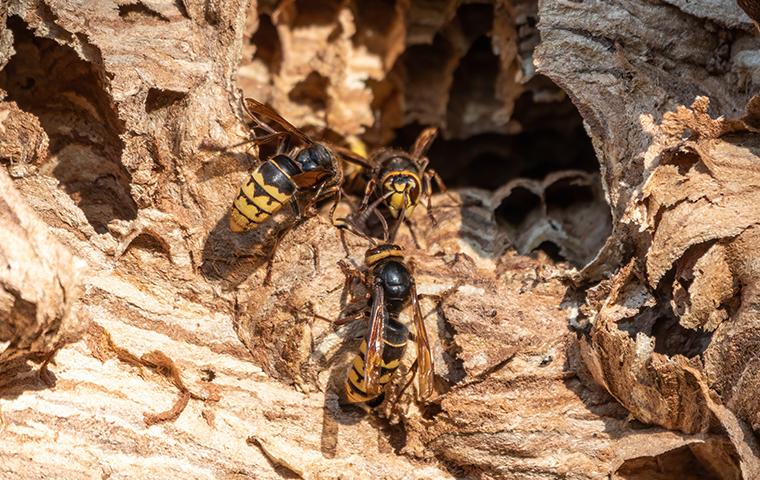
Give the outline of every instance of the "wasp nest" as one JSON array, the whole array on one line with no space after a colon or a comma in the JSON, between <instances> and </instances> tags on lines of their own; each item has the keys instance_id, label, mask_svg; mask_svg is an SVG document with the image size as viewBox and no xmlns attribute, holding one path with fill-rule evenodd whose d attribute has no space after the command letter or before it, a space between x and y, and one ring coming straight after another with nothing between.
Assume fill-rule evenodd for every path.
<instances>
[{"instance_id":1,"label":"wasp nest","mask_svg":"<svg viewBox=\"0 0 760 480\"><path fill-rule=\"evenodd\" d=\"M2 468L24 478L55 477L302 478L759 478L760 384L757 374L758 164L760 45L754 24L737 5L702 1L612 2L409 0L116 1L13 0L0 7L0 163L0 225L4 242L0 249L0 419ZM346 303L365 294L360 287L346 288L339 260L360 265L368 242L349 233L343 243L324 206L285 236L275 257L271 284L264 283L271 240L289 217L285 209L267 226L245 235L229 231L229 207L245 177L269 151L252 146L242 96L266 102L311 136L334 143L409 149L422 128L437 126L440 134L426 155L450 190L433 196L434 223L420 206L398 235L418 283L435 366L434 394L419 402L414 385L414 347L409 349L380 409L363 417L339 409L336 392L366 327L363 321L334 325ZM343 216L360 200L353 195L337 206Z\"/></svg>"}]
</instances>

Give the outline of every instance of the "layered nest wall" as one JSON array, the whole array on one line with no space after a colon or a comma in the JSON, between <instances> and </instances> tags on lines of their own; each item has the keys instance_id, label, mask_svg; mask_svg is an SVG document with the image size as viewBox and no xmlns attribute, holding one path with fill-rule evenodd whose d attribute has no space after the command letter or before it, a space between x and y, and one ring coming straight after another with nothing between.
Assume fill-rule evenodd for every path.
<instances>
[{"instance_id":1,"label":"layered nest wall","mask_svg":"<svg viewBox=\"0 0 760 480\"><path fill-rule=\"evenodd\" d=\"M29 479L43 471L73 478L85 471L113 477L332 478L758 478L757 282L760 102L756 98L760 44L751 20L737 7L706 2L360 1L118 1L111 4L16 0L0 9L0 225L9 240L0 243L0 424L8 439L0 448L3 468ZM419 209L400 236L419 286L435 364L435 393L427 402L417 399L414 385L403 388L415 368L412 344L381 408L363 417L339 408L336 394L366 327L362 320L336 327L343 306L362 289L346 289L339 261L360 265L368 242L349 234L344 243L326 216L330 203L288 233L274 258L272 283L263 284L271 239L289 220L286 210L256 231L242 235L229 231L229 208L241 182L266 152L245 143L251 135L242 96L268 103L313 137L340 144L409 149L422 128L435 125L440 131L427 156L450 190L432 198L437 224ZM342 216L359 200L355 195L338 205Z\"/></svg>"}]
</instances>

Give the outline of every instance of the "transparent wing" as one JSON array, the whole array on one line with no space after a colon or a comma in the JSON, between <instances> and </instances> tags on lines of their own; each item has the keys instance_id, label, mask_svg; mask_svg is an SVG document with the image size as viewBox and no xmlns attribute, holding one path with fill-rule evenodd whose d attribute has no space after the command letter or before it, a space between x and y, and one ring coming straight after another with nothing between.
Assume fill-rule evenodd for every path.
<instances>
[{"instance_id":1,"label":"transparent wing","mask_svg":"<svg viewBox=\"0 0 760 480\"><path fill-rule=\"evenodd\" d=\"M278 125L283 130L305 144L312 144L313 142L307 135L284 118L276 111L271 107L252 98L245 98L244 103L249 115L260 124L268 126L267 122L260 119L259 117L265 117Z\"/></svg>"},{"instance_id":2,"label":"transparent wing","mask_svg":"<svg viewBox=\"0 0 760 480\"><path fill-rule=\"evenodd\" d=\"M413 311L414 323L416 334L416 341L417 353L419 393L422 398L427 398L433 393L433 364L429 341L420 306L415 283L412 281L411 300Z\"/></svg>"},{"instance_id":3,"label":"transparent wing","mask_svg":"<svg viewBox=\"0 0 760 480\"><path fill-rule=\"evenodd\" d=\"M378 394L381 388L379 381L381 374L381 367L384 344L383 336L384 328L384 319L386 314L384 302L384 291L381 284L375 283L372 294L373 299L371 308L369 329L367 339L367 350L365 358L364 373L364 387L367 394Z\"/></svg>"}]
</instances>

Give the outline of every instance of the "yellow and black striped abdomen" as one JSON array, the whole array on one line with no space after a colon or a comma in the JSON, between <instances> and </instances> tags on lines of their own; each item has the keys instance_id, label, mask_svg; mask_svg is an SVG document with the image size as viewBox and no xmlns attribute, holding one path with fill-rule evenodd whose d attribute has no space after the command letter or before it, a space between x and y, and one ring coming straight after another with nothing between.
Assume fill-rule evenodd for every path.
<instances>
[{"instance_id":1,"label":"yellow and black striped abdomen","mask_svg":"<svg viewBox=\"0 0 760 480\"><path fill-rule=\"evenodd\" d=\"M287 157L278 156L263 163L256 168L242 185L230 211L230 229L234 232L240 232L252 229L265 221L280 209L289 201L296 191L296 186L287 170L292 170L292 163Z\"/></svg>"},{"instance_id":2,"label":"yellow and black striped abdomen","mask_svg":"<svg viewBox=\"0 0 760 480\"><path fill-rule=\"evenodd\" d=\"M381 372L378 381L381 388L391 381L394 373L398 367L406 347L408 336L408 330L404 325L393 319L388 319L385 325L383 354L380 366ZM345 396L345 402L350 404L363 403L369 408L373 408L381 404L385 398L382 391L377 394L368 394L363 387L363 382L366 365L366 355L367 343L365 337L361 344L359 354L354 358L350 367L344 384Z\"/></svg>"}]
</instances>

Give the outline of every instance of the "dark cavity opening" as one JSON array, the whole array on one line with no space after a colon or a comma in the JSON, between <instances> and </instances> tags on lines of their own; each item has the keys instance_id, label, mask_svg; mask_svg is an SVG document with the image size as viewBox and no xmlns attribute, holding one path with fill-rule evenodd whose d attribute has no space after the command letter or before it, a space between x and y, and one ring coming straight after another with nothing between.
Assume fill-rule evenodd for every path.
<instances>
[{"instance_id":1,"label":"dark cavity opening","mask_svg":"<svg viewBox=\"0 0 760 480\"><path fill-rule=\"evenodd\" d=\"M131 253L137 255L141 255L140 259L146 262L155 262L155 259L159 256L167 260L170 260L169 248L160 238L148 233L142 233L133 239L123 254ZM144 252L148 255L143 255L139 252Z\"/></svg>"},{"instance_id":2,"label":"dark cavity opening","mask_svg":"<svg viewBox=\"0 0 760 480\"><path fill-rule=\"evenodd\" d=\"M505 223L516 228L519 227L531 212L540 207L541 203L541 198L528 189L521 187L514 187L511 192L500 204L495 213L497 222Z\"/></svg>"},{"instance_id":3,"label":"dark cavity opening","mask_svg":"<svg viewBox=\"0 0 760 480\"><path fill-rule=\"evenodd\" d=\"M150 88L147 95L145 106L146 113L151 113L158 110L166 108L182 100L186 97L186 92L182 92L155 88Z\"/></svg>"},{"instance_id":4,"label":"dark cavity opening","mask_svg":"<svg viewBox=\"0 0 760 480\"><path fill-rule=\"evenodd\" d=\"M294 25L295 28L302 27L311 27L315 25L330 25L334 23L344 3L340 0L324 0L320 1L306 0L297 0L296 3L297 16Z\"/></svg>"},{"instance_id":5,"label":"dark cavity opening","mask_svg":"<svg viewBox=\"0 0 760 480\"><path fill-rule=\"evenodd\" d=\"M655 352L671 356L678 354L690 358L702 355L710 344L712 337L712 332L688 329L682 326L678 323L678 319L672 316L658 318L653 327L652 334L655 338Z\"/></svg>"},{"instance_id":6,"label":"dark cavity opening","mask_svg":"<svg viewBox=\"0 0 760 480\"><path fill-rule=\"evenodd\" d=\"M105 80L91 64L79 58L73 49L44 38L35 37L22 20L10 16L7 27L13 32L15 54L0 73L0 88L8 92L7 99L16 102L20 108L37 116L50 141L49 156L40 167L41 171L56 177L64 189L81 209L97 233L106 233L108 223L115 219L129 220L136 218L137 207L130 193L131 176L121 163L123 144L119 136L123 128L104 90Z\"/></svg>"},{"instance_id":7,"label":"dark cavity opening","mask_svg":"<svg viewBox=\"0 0 760 480\"><path fill-rule=\"evenodd\" d=\"M326 110L328 99L327 89L329 85L329 80L325 77L316 72L312 71L305 79L296 84L289 94L290 100L304 105L308 105L315 110Z\"/></svg>"},{"instance_id":8,"label":"dark cavity opening","mask_svg":"<svg viewBox=\"0 0 760 480\"><path fill-rule=\"evenodd\" d=\"M394 26L398 23L396 5L396 0L372 0L355 3L356 32L352 40L356 43L366 46L369 51L375 54L384 55L388 49L389 42L398 41L398 37L392 38Z\"/></svg>"},{"instance_id":9,"label":"dark cavity opening","mask_svg":"<svg viewBox=\"0 0 760 480\"><path fill-rule=\"evenodd\" d=\"M512 119L520 125L520 131L516 133L486 133L476 134L463 139L446 139L440 134L428 153L432 166L442 176L449 187L474 187L493 190L516 178L543 179L551 173L564 170L579 170L585 172L599 172L599 165L590 139L584 130L582 117L567 96L556 102L545 103L534 100L532 92L527 91L517 101ZM424 126L414 123L397 130L394 145L402 147L410 145ZM541 76L540 83L552 83L549 79ZM540 82L534 78L531 82ZM491 102L498 102L492 97Z\"/></svg>"},{"instance_id":10,"label":"dark cavity opening","mask_svg":"<svg viewBox=\"0 0 760 480\"><path fill-rule=\"evenodd\" d=\"M713 467L717 455L711 446L696 445L692 446L688 445L671 450L658 455L637 457L626 460L615 472L616 477L627 480L671 479L686 480L716 480L724 477L716 472Z\"/></svg>"},{"instance_id":11,"label":"dark cavity opening","mask_svg":"<svg viewBox=\"0 0 760 480\"><path fill-rule=\"evenodd\" d=\"M686 175L695 165L701 161L699 155L694 152L682 151L674 149L674 150L667 152L664 156L662 164L670 164L676 166L680 175Z\"/></svg>"},{"instance_id":12,"label":"dark cavity opening","mask_svg":"<svg viewBox=\"0 0 760 480\"><path fill-rule=\"evenodd\" d=\"M585 265L596 255L611 231L611 217L599 176L599 165L590 139L583 126L583 119L567 95L547 78L538 75L526 83L526 91L518 98L510 122L498 132L476 133L460 139L446 139L444 130L435 141L428 153L433 168L440 174L449 188L477 188L495 191L517 179L531 183L531 188L515 187L504 197L496 200L494 214L497 224L505 228L509 240L522 255L538 250L546 250L547 255L555 260L565 260L578 267ZM411 144L424 125L414 123L397 130L394 143L402 148ZM473 46L474 51L490 49L490 43L480 38ZM495 105L499 103L492 88L480 85L479 90L492 92L491 103ZM522 234L530 229L542 229L538 236ZM456 81L452 91L452 101L456 101ZM544 244L529 244L543 235L540 241ZM463 113L449 118L465 118Z\"/></svg>"},{"instance_id":13,"label":"dark cavity opening","mask_svg":"<svg viewBox=\"0 0 760 480\"><path fill-rule=\"evenodd\" d=\"M118 13L121 18L130 23L141 22L145 23L168 22L169 20L161 14L141 3L133 3L129 4L119 5L118 9Z\"/></svg>"},{"instance_id":14,"label":"dark cavity opening","mask_svg":"<svg viewBox=\"0 0 760 480\"><path fill-rule=\"evenodd\" d=\"M593 202L595 198L593 189L590 185L584 184L577 181L577 179L571 177L561 179L553 183L546 188L544 192L546 204L548 209L567 209L579 204Z\"/></svg>"},{"instance_id":15,"label":"dark cavity opening","mask_svg":"<svg viewBox=\"0 0 760 480\"><path fill-rule=\"evenodd\" d=\"M555 243L551 241L545 241L540 243L537 247L533 249L533 252L542 252L553 261L556 262L564 261L565 259L561 252L560 247Z\"/></svg>"},{"instance_id":16,"label":"dark cavity opening","mask_svg":"<svg viewBox=\"0 0 760 480\"><path fill-rule=\"evenodd\" d=\"M494 124L493 117L497 109L501 108L501 103L497 102L495 89L499 72L499 58L494 54L489 36L482 35L474 43L460 63L454 75L454 79L447 108L447 127L451 130L467 136L477 133L484 128L495 129L500 126Z\"/></svg>"},{"instance_id":17,"label":"dark cavity opening","mask_svg":"<svg viewBox=\"0 0 760 480\"><path fill-rule=\"evenodd\" d=\"M282 65L283 57L283 52L280 38L276 28L269 14L261 14L258 18L258 28L249 41L256 49L252 60L261 60L272 74L279 74Z\"/></svg>"},{"instance_id":18,"label":"dark cavity opening","mask_svg":"<svg viewBox=\"0 0 760 480\"><path fill-rule=\"evenodd\" d=\"M685 328L678 323L678 319L670 310L656 307L652 308L647 307L642 309L640 313L633 317L616 322L617 329L627 333L632 340L636 341L637 335L641 333L655 340L654 351L661 354L672 356L679 354L691 358L702 355L710 344L712 337L712 332L699 331Z\"/></svg>"}]
</instances>

